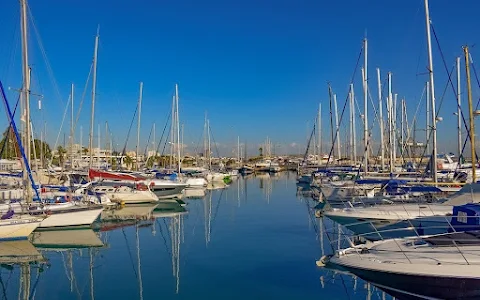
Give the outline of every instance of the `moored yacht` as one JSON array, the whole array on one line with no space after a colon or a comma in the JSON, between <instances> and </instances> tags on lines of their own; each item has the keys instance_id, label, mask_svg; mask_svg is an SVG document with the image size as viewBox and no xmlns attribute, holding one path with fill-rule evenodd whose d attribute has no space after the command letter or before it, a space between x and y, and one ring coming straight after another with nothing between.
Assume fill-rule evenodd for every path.
<instances>
[{"instance_id":1,"label":"moored yacht","mask_svg":"<svg viewBox=\"0 0 480 300\"><path fill-rule=\"evenodd\" d=\"M339 251L334 255L329 257L324 257L316 264L348 271L361 278L372 283L397 298L402 299L476 299L480 297L480 231L471 231L469 232L457 232L439 235L384 240L364 245L359 245Z\"/></svg>"}]
</instances>

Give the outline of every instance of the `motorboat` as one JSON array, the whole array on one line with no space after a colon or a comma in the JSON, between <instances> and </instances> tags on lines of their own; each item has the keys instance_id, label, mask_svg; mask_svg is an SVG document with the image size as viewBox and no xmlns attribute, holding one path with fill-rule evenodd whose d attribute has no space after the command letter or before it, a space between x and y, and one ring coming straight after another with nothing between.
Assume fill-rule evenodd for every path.
<instances>
[{"instance_id":1,"label":"motorboat","mask_svg":"<svg viewBox=\"0 0 480 300\"><path fill-rule=\"evenodd\" d=\"M444 233L449 227L449 223L453 214L454 206L470 203L480 203L480 184L467 184L459 191L443 201L443 203L435 204L426 203L379 205L360 207L333 208L324 212L323 215L336 222L344 226L356 234L371 240L377 240L390 237L403 237L412 235L433 234Z\"/></svg>"},{"instance_id":2,"label":"motorboat","mask_svg":"<svg viewBox=\"0 0 480 300\"><path fill-rule=\"evenodd\" d=\"M324 257L316 264L347 271L375 285L398 299L476 299L480 297L480 231L469 231L467 232L455 232L438 235L407 238L389 239L355 246L342 250L337 251L334 255Z\"/></svg>"}]
</instances>

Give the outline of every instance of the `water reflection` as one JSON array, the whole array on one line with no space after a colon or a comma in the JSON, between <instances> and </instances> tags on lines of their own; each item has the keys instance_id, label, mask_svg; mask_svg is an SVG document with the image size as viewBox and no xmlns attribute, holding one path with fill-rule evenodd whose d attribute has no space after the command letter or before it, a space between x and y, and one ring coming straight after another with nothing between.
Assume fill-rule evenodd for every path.
<instances>
[{"instance_id":1,"label":"water reflection","mask_svg":"<svg viewBox=\"0 0 480 300\"><path fill-rule=\"evenodd\" d=\"M337 226L330 221L315 217L317 203L306 188L297 189L294 174L283 173L275 176L253 174L245 178L238 178L227 186L223 184L186 192L182 201L163 201L157 204L127 205L117 210L105 210L93 230L51 231L35 232L31 242L0 243L0 262L3 267L0 273L0 287L5 298L18 297L20 291L23 299L68 299L74 298L81 299L190 299L197 298L220 299L303 299L315 297L337 299L382 299L383 293L354 276L317 267L314 262L322 256L332 252L333 237L326 234L327 229Z\"/></svg>"},{"instance_id":2,"label":"water reflection","mask_svg":"<svg viewBox=\"0 0 480 300\"><path fill-rule=\"evenodd\" d=\"M347 240L343 237L348 233L338 224L327 218L322 217L324 209L328 209L328 205L319 201L317 196L308 185L301 184L297 183L296 197L305 204L309 222L309 228L312 228L316 234L316 239L319 245L319 258L333 253L337 250L348 247ZM322 289L332 288L334 286L343 292L346 298L351 299L392 299L392 297L380 289L368 282L364 281L352 274L338 270L327 269L322 267L323 274L320 277L320 282Z\"/></svg>"}]
</instances>

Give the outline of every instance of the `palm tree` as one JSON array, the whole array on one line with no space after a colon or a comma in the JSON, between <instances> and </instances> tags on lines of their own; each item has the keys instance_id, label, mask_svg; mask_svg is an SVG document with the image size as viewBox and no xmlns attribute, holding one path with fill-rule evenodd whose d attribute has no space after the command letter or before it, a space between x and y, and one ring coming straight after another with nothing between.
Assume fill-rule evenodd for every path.
<instances>
[{"instance_id":1,"label":"palm tree","mask_svg":"<svg viewBox=\"0 0 480 300\"><path fill-rule=\"evenodd\" d=\"M125 155L124 162L127 166L127 168L131 168L132 164L133 166L133 161L132 157L131 157L127 155L126 157Z\"/></svg>"},{"instance_id":2,"label":"palm tree","mask_svg":"<svg viewBox=\"0 0 480 300\"><path fill-rule=\"evenodd\" d=\"M64 165L65 155L67 153L66 149L64 149L61 145L57 147L57 150L59 162L62 168L63 168Z\"/></svg>"}]
</instances>

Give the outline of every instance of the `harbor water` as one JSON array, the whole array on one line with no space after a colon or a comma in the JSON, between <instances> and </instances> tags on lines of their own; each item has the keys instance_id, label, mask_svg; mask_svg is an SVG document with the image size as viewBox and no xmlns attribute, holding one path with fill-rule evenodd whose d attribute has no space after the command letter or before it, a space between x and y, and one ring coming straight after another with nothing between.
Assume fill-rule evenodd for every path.
<instances>
[{"instance_id":1,"label":"harbor water","mask_svg":"<svg viewBox=\"0 0 480 300\"><path fill-rule=\"evenodd\" d=\"M38 259L24 263L10 264L7 257L3 257L0 281L2 297L8 299L20 295L27 299L244 299L390 299L388 295L355 277L318 267L316 261L331 249L327 236L322 235L321 228L327 221L314 217L315 202L305 194L298 191L295 173L283 173L276 175L265 174L234 180L228 187L208 190L204 195L190 191L191 198L184 198L186 206L174 208L166 207L151 211L147 206L137 211L147 213L129 221L111 220L96 224L95 231L75 230L64 232L39 232L34 237L35 250L23 244L14 247L18 253L39 252Z\"/></svg>"}]
</instances>

